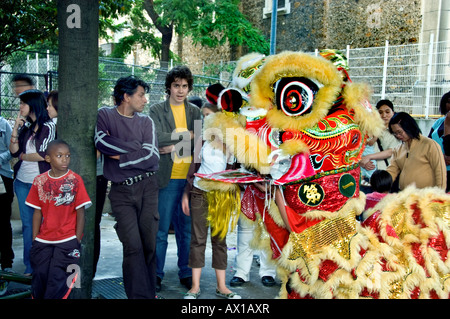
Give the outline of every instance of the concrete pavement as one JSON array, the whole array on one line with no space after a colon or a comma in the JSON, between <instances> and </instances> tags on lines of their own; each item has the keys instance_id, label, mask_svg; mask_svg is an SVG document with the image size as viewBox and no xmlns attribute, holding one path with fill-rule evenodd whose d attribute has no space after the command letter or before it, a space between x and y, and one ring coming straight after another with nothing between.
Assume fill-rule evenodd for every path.
<instances>
[{"instance_id":1,"label":"concrete pavement","mask_svg":"<svg viewBox=\"0 0 450 319\"><path fill-rule=\"evenodd\" d=\"M123 288L122 273L122 244L118 239L115 231L113 227L115 223L114 219L107 214L103 215L101 223L101 252L96 275L94 279L92 297L104 299L127 299ZM165 275L162 285L162 289L159 295L165 299L182 299L187 290L179 283L177 263L177 249L174 235L169 235L169 243L165 266ZM258 272L260 268L254 259L252 266L250 276L250 281L239 287L229 287L233 291L242 296L243 299L273 299L277 297L280 287L280 281L276 279L277 285L270 287L266 287L262 285ZM211 254L212 252L209 238L206 253L206 266L202 269L201 286L201 294L199 299L224 299L215 295L216 281L214 269L211 268ZM23 273L25 268L22 261L23 247L21 228L21 221L16 219L12 220L13 232L13 247L15 255L13 270L18 273ZM228 267L226 273L226 281L228 286L230 280L235 272L233 268L236 252L236 246L237 234L235 230L227 235L228 255Z\"/></svg>"}]
</instances>

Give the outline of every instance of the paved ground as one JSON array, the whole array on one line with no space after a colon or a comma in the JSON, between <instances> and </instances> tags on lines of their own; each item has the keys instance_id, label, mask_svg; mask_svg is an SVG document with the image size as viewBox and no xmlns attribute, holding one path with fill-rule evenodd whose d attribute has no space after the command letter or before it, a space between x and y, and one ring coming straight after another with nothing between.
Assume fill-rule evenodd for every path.
<instances>
[{"instance_id":1,"label":"paved ground","mask_svg":"<svg viewBox=\"0 0 450 319\"><path fill-rule=\"evenodd\" d=\"M123 289L121 262L122 264L122 246L113 228L114 222L113 218L106 214L102 219L101 226L101 252L96 276L93 283L93 298L116 299L127 299ZM169 234L169 244L165 269L166 274L162 284L162 291L158 294L165 299L182 299L186 290L179 282L177 274L178 270L176 264L177 258L175 236ZM250 282L246 283L241 287L229 287L235 292L242 296L243 299L273 299L277 297L280 286L278 278L276 286L268 287L263 286L258 274L259 267L256 261L254 260L251 271L250 278ZM211 267L211 248L209 240L206 255L206 267L202 270L201 287L202 293L199 299L223 299L215 295L216 280L214 271ZM14 261L13 270L18 273L23 273L24 267L22 260L23 247L20 220L12 220L14 238L13 243L13 248L16 256ZM233 268L236 251L236 232L232 232L227 236L228 252L228 268L226 273L227 285L234 274Z\"/></svg>"}]
</instances>

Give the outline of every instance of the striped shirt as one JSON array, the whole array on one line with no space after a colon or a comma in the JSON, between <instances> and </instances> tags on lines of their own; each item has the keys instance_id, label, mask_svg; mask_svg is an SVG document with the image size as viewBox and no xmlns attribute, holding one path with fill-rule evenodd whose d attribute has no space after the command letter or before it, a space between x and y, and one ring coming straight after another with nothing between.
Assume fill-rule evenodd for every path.
<instances>
[{"instance_id":1,"label":"striped shirt","mask_svg":"<svg viewBox=\"0 0 450 319\"><path fill-rule=\"evenodd\" d=\"M153 121L150 117L137 112L131 117L122 116L118 111L116 107L104 107L99 109L95 137L95 145L98 150L105 155L103 173L106 178L112 182L120 183L127 179L144 173L158 170L159 155L157 139ZM120 160L113 159L108 156L120 155Z\"/></svg>"}]
</instances>

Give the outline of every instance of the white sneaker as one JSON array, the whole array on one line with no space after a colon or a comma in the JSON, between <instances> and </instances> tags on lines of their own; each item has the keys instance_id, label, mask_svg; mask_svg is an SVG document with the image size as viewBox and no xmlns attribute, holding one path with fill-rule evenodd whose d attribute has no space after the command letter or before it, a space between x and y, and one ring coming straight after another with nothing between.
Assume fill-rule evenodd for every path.
<instances>
[{"instance_id":1,"label":"white sneaker","mask_svg":"<svg viewBox=\"0 0 450 319\"><path fill-rule=\"evenodd\" d=\"M199 296L201 292L199 288L199 291L195 293L189 292L188 292L184 295L184 299L198 299Z\"/></svg>"},{"instance_id":2,"label":"white sneaker","mask_svg":"<svg viewBox=\"0 0 450 319\"><path fill-rule=\"evenodd\" d=\"M243 298L239 295L233 292L228 293L228 294L220 292L217 288L216 290L216 295L223 298L230 299L241 299Z\"/></svg>"}]
</instances>

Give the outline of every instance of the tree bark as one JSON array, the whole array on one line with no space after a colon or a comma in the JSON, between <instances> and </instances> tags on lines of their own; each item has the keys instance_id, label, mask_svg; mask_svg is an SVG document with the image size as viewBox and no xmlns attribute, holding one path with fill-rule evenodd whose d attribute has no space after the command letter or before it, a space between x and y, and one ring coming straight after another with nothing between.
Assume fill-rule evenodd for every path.
<instances>
[{"instance_id":1,"label":"tree bark","mask_svg":"<svg viewBox=\"0 0 450 319\"><path fill-rule=\"evenodd\" d=\"M92 289L93 258L95 215L96 183L96 158L93 138L96 123L98 104L98 36L99 14L98 1L72 0L58 0L57 17L59 32L59 59L58 80L59 102L57 133L59 138L63 139L70 145L71 155L70 168L82 177L93 205L86 210L86 220L82 245L80 265L81 271L81 284L80 289L74 289L71 295L72 298L91 299Z\"/></svg>"},{"instance_id":2,"label":"tree bark","mask_svg":"<svg viewBox=\"0 0 450 319\"><path fill-rule=\"evenodd\" d=\"M162 46L160 60L160 65L162 69L167 69L170 56L170 47L172 39L173 33L173 24L165 25L161 24L159 16L154 7L154 0L145 0L144 3L144 8L152 20L156 28L161 32L162 36Z\"/></svg>"},{"instance_id":3,"label":"tree bark","mask_svg":"<svg viewBox=\"0 0 450 319\"><path fill-rule=\"evenodd\" d=\"M155 9L153 0L145 0L144 3L144 8L152 20L156 28L161 32L162 36L162 43L160 59L160 69L157 74L156 83L152 86L149 97L149 101L150 105L157 103L161 101L165 95L165 90L164 83L167 72L169 67L170 51L170 47L173 35L173 24L167 25L161 24L159 16Z\"/></svg>"}]
</instances>

